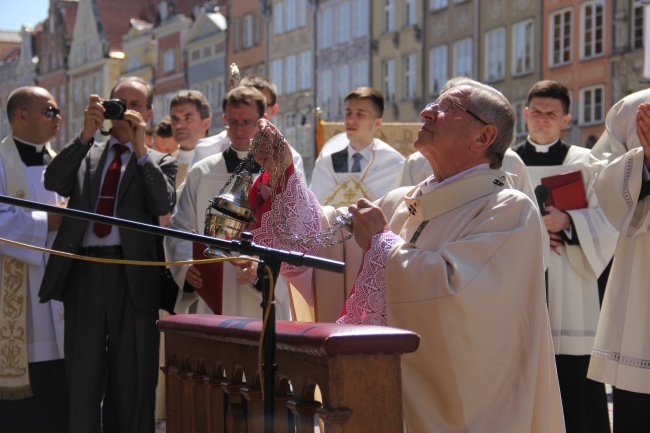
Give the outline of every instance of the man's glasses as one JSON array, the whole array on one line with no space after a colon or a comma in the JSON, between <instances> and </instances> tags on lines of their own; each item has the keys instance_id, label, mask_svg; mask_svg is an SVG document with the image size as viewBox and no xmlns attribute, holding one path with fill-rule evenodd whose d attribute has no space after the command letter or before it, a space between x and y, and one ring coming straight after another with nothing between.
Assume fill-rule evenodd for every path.
<instances>
[{"instance_id":1,"label":"man's glasses","mask_svg":"<svg viewBox=\"0 0 650 433\"><path fill-rule=\"evenodd\" d=\"M49 119L51 120L53 119L61 113L60 109L57 108L52 106L49 106L48 108L43 111L37 111L35 112L39 112L44 115ZM35 111L33 110L29 110L25 109L25 111Z\"/></svg>"},{"instance_id":2,"label":"man's glasses","mask_svg":"<svg viewBox=\"0 0 650 433\"><path fill-rule=\"evenodd\" d=\"M476 119L485 125L489 125L489 124L477 116L477 115L463 107L462 105L455 101L449 98L442 98L444 99L426 105L425 110L435 110L438 112L445 113L451 108L452 104L456 106Z\"/></svg>"},{"instance_id":3,"label":"man's glasses","mask_svg":"<svg viewBox=\"0 0 650 433\"><path fill-rule=\"evenodd\" d=\"M257 127L257 121L249 120L247 120L242 122L236 121L227 121L226 123L226 127L230 129L241 128L248 128Z\"/></svg>"}]
</instances>

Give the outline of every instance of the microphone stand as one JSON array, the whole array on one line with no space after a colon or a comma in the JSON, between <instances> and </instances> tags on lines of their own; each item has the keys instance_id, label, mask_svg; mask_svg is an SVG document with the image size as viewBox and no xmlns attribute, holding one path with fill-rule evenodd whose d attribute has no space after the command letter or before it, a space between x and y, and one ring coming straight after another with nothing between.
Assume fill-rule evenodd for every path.
<instances>
[{"instance_id":1,"label":"microphone stand","mask_svg":"<svg viewBox=\"0 0 650 433\"><path fill-rule=\"evenodd\" d=\"M54 206L8 196L0 195L0 203L43 211L83 220L113 225L127 229L135 230L161 236L167 236L183 240L205 244L220 249L238 252L242 254L259 256L261 260L258 265L258 276L262 284L262 290L263 298L262 302L263 318L268 306L270 310L267 325L263 327L264 337L262 344L263 356L262 372L264 379L264 433L274 433L274 412L275 372L277 368L275 361L276 335L274 300L270 298L270 291L265 266L270 266L275 283L279 274L280 267L283 262L296 266L306 266L334 272L343 273L346 265L341 262L308 255L298 252L285 251L257 245L252 242L253 235L248 232L243 233L241 240L226 240L157 226L63 207Z\"/></svg>"}]
</instances>

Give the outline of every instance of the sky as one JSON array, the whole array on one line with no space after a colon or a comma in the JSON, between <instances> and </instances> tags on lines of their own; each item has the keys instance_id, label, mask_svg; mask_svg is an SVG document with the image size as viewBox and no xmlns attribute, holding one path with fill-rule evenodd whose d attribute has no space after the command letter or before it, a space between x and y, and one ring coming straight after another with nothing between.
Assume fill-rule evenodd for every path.
<instances>
[{"instance_id":1,"label":"sky","mask_svg":"<svg viewBox=\"0 0 650 433\"><path fill-rule=\"evenodd\" d=\"M49 0L0 0L0 30L11 31L20 31L22 24L27 23L34 25L46 19L48 15L49 5Z\"/></svg>"}]
</instances>

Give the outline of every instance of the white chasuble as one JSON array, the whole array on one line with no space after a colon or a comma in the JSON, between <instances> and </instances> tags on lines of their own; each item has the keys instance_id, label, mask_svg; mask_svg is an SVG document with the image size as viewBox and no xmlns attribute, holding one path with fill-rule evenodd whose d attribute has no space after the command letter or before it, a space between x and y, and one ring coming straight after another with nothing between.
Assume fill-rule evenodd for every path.
<instances>
[{"instance_id":1,"label":"white chasuble","mask_svg":"<svg viewBox=\"0 0 650 433\"><path fill-rule=\"evenodd\" d=\"M453 431L479 433L508 432L556 433L565 431L545 299L542 248L541 222L535 204L521 192L511 189L509 175L498 170L478 169L419 198L419 188L400 188L377 201L389 222L390 231L376 234L363 263L371 272L361 271L355 285L357 290L373 289L373 296L367 298L350 296L345 308L363 322L368 319L375 324L383 302L386 324L411 330L421 335L419 350L402 357L402 375L405 422L409 433L449 432ZM286 276L303 293L329 293L336 302L343 288L333 286L348 277L320 281L314 276L318 271L292 269ZM302 233L299 227L309 227L309 220L321 218L320 230L334 223L335 216L347 210L325 207L310 214L307 204L296 203L302 209L295 217L304 216L295 233ZM346 261L346 273L355 272L348 260L356 252L341 253L349 242L317 250L317 255ZM262 217L262 228L254 232L256 242L281 247L263 223L271 211ZM313 195L294 193L294 200L316 199ZM429 221L416 238L412 240L424 221ZM305 249L305 254L315 254L313 249ZM289 207L295 203L287 197ZM359 247L355 255L364 254ZM323 282L326 287L314 287ZM295 183L286 189L297 188Z\"/></svg>"},{"instance_id":2,"label":"white chasuble","mask_svg":"<svg viewBox=\"0 0 650 433\"><path fill-rule=\"evenodd\" d=\"M558 248L558 253L551 252L548 270L548 304L555 354L570 355L589 355L592 350L600 314L600 307L597 280L611 259L615 250L618 233L606 218L591 187L596 173L590 165L590 150L571 145L562 165L552 166L527 166L532 183L535 187L541 184L541 178L576 171L581 171L588 208L567 211L574 229L573 237L579 241L574 245L567 243Z\"/></svg>"}]
</instances>

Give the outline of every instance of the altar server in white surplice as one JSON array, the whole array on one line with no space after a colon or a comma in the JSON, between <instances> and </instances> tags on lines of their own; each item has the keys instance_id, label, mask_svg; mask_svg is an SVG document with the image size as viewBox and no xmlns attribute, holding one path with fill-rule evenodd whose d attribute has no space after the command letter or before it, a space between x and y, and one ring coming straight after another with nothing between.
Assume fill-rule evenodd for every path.
<instances>
[{"instance_id":1,"label":"altar server in white surplice","mask_svg":"<svg viewBox=\"0 0 650 433\"><path fill-rule=\"evenodd\" d=\"M548 79L535 83L530 90L524 113L529 132L528 139L514 149L527 166L533 185L537 188L542 178L577 171L581 173L584 193L572 195L576 199L580 198L585 201L568 211L546 205L543 219L550 237L551 254L547 276L548 305L567 432L586 433L610 432L605 386L586 377L600 312L600 306L597 280L612 258L618 234L605 217L591 188L595 173L590 164L590 150L561 141L561 133L571 120L569 91L563 84Z\"/></svg>"},{"instance_id":2,"label":"altar server in white surplice","mask_svg":"<svg viewBox=\"0 0 650 433\"><path fill-rule=\"evenodd\" d=\"M649 325L650 309L650 176L648 170L650 166L650 88L632 94L622 99L611 108L606 118L606 129L592 150L592 155L602 161L594 166L599 171L594 188L605 215L620 232L611 272L608 281L588 374L589 378L612 385L614 389L614 433L650 432L650 329Z\"/></svg>"},{"instance_id":3,"label":"altar server in white surplice","mask_svg":"<svg viewBox=\"0 0 650 433\"><path fill-rule=\"evenodd\" d=\"M0 263L0 334L0 422L2 432L66 432L68 423L68 399L63 356L63 305L58 301L39 302L38 294L48 254L4 243L0 244ZM62 198L53 192L45 190L43 183L43 172L54 156L48 142L57 137L61 118L57 103L48 91L40 87L21 87L12 92L7 101L7 113L12 132L0 144L0 194L52 205L62 205ZM40 247L50 247L62 218L58 215L0 203L0 237Z\"/></svg>"},{"instance_id":4,"label":"altar server in white surplice","mask_svg":"<svg viewBox=\"0 0 650 433\"><path fill-rule=\"evenodd\" d=\"M498 169L514 135L515 113L506 98L496 90L470 79L448 90L422 111L423 125L414 144L431 165L434 174L417 186L395 189L373 203L363 198L346 208L322 207L294 174L289 153L285 150L283 167L274 167L266 160L266 173L253 184L251 201L258 203L254 242L275 247L295 247L294 236L314 235L334 222L335 215L350 211L363 263L339 323L385 325L412 330L422 336L417 352L402 356L402 389L405 425L409 433L452 432L492 433L562 433L564 426L545 299L541 220L535 204L523 193L512 188L510 175ZM279 180L269 178L268 173L283 173L288 181L283 196L290 236L283 240L269 225L278 220L280 211L261 195L258 186ZM286 266L281 270L307 300L313 302L317 291L333 294L343 289L330 280L326 288L314 286L316 270ZM305 253L332 257L342 245L325 248L302 248ZM261 120L261 128L273 137L274 127Z\"/></svg>"},{"instance_id":5,"label":"altar server in white surplice","mask_svg":"<svg viewBox=\"0 0 650 433\"><path fill-rule=\"evenodd\" d=\"M231 145L224 151L200 160L189 171L179 195L176 207L169 222L169 228L190 232L194 231L203 234L206 210L212 200L220 191L249 152L249 142L257 130L257 120L265 116L266 100L262 93L254 88L241 86L230 91L225 97L223 103L223 120L227 127ZM246 317L261 317L261 293L251 284L241 284L237 282L238 268L229 263L224 263L222 284L223 304L222 314ZM208 305L198 296L198 291L202 290L205 283L199 270L195 266L184 265L170 268L176 282L181 287L175 308L176 313L187 313L191 305L197 302L196 313L213 314ZM165 243L168 259L175 261L192 259L192 242L167 237ZM285 287L284 291L276 292L278 318L288 319L290 314L286 300L287 296ZM256 163L252 174L259 174L260 167Z\"/></svg>"},{"instance_id":6,"label":"altar server in white surplice","mask_svg":"<svg viewBox=\"0 0 650 433\"><path fill-rule=\"evenodd\" d=\"M374 200L384 195L391 190L404 161L404 157L389 145L381 140L372 137L381 125L384 107L384 99L382 94L376 90L368 87L360 87L349 93L345 98L345 132L335 136L326 143L315 163L310 188L320 202L325 205L340 206L354 201L359 198Z\"/></svg>"}]
</instances>

